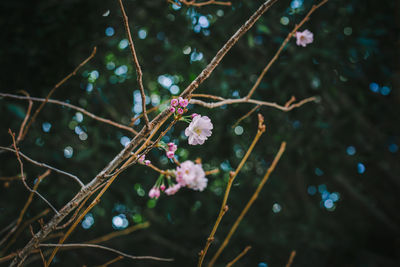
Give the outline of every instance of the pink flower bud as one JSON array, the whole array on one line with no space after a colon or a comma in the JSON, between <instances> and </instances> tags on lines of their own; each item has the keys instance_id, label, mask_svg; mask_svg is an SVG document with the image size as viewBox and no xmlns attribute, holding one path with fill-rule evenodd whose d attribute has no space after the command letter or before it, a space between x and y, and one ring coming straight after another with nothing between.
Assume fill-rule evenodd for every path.
<instances>
[{"instance_id":1,"label":"pink flower bud","mask_svg":"<svg viewBox=\"0 0 400 267\"><path fill-rule=\"evenodd\" d=\"M182 107L186 107L188 105L189 101L187 99L183 99L179 101L180 106Z\"/></svg>"},{"instance_id":2,"label":"pink flower bud","mask_svg":"<svg viewBox=\"0 0 400 267\"><path fill-rule=\"evenodd\" d=\"M167 150L166 155L169 159L172 159L174 156L174 152L172 151L168 151Z\"/></svg>"},{"instance_id":3,"label":"pink flower bud","mask_svg":"<svg viewBox=\"0 0 400 267\"><path fill-rule=\"evenodd\" d=\"M182 97L178 97L179 102L180 102L184 99Z\"/></svg>"},{"instance_id":4,"label":"pink flower bud","mask_svg":"<svg viewBox=\"0 0 400 267\"><path fill-rule=\"evenodd\" d=\"M174 113L176 109L174 107L170 107L169 110L170 112Z\"/></svg>"},{"instance_id":5,"label":"pink flower bud","mask_svg":"<svg viewBox=\"0 0 400 267\"><path fill-rule=\"evenodd\" d=\"M161 191L164 191L166 187L163 183L160 187Z\"/></svg>"},{"instance_id":6,"label":"pink flower bud","mask_svg":"<svg viewBox=\"0 0 400 267\"><path fill-rule=\"evenodd\" d=\"M171 186L167 189L166 189L165 193L168 195L173 195L177 192L178 192L181 187L181 185L180 184L176 184L172 186Z\"/></svg>"},{"instance_id":7,"label":"pink flower bud","mask_svg":"<svg viewBox=\"0 0 400 267\"><path fill-rule=\"evenodd\" d=\"M180 102L176 99L172 99L171 102L171 106L174 107L178 106L178 102Z\"/></svg>"},{"instance_id":8,"label":"pink flower bud","mask_svg":"<svg viewBox=\"0 0 400 267\"><path fill-rule=\"evenodd\" d=\"M156 198L156 199L160 196L160 192L159 188L153 187L149 192L149 194L148 194L150 198Z\"/></svg>"},{"instance_id":9,"label":"pink flower bud","mask_svg":"<svg viewBox=\"0 0 400 267\"><path fill-rule=\"evenodd\" d=\"M191 113L191 118L193 119L195 117L199 115L197 113L193 113L192 115Z\"/></svg>"},{"instance_id":10,"label":"pink flower bud","mask_svg":"<svg viewBox=\"0 0 400 267\"><path fill-rule=\"evenodd\" d=\"M150 165L151 163L151 161L149 160L145 160L144 162L146 166Z\"/></svg>"},{"instance_id":11,"label":"pink flower bud","mask_svg":"<svg viewBox=\"0 0 400 267\"><path fill-rule=\"evenodd\" d=\"M182 113L183 115L183 109L182 108L178 108L177 111L177 113L181 115Z\"/></svg>"},{"instance_id":12,"label":"pink flower bud","mask_svg":"<svg viewBox=\"0 0 400 267\"><path fill-rule=\"evenodd\" d=\"M142 155L138 160L139 163L143 163L145 159L145 155Z\"/></svg>"}]
</instances>

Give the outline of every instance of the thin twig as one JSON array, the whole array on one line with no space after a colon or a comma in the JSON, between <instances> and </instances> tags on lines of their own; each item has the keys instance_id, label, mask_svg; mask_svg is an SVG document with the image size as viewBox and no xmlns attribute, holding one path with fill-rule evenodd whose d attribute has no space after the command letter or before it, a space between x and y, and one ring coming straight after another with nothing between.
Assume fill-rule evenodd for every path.
<instances>
[{"instance_id":1,"label":"thin twig","mask_svg":"<svg viewBox=\"0 0 400 267\"><path fill-rule=\"evenodd\" d=\"M23 164L19 154L18 147L17 149L15 138L15 133L12 132L10 128L9 130L9 134L11 135L16 156L20 166L20 170L22 178L23 185L27 188L27 190L34 193L40 197L47 205L49 205L52 210L57 214L58 214L58 212L48 200L43 197L40 193L35 190L32 190L28 185L26 182L26 178L24 174L23 168Z\"/></svg>"},{"instance_id":2,"label":"thin twig","mask_svg":"<svg viewBox=\"0 0 400 267\"><path fill-rule=\"evenodd\" d=\"M287 261L286 267L291 267L292 264L295 256L296 256L296 252L297 251L293 250L290 255L288 262Z\"/></svg>"},{"instance_id":3,"label":"thin twig","mask_svg":"<svg viewBox=\"0 0 400 267\"><path fill-rule=\"evenodd\" d=\"M148 222L144 222L130 227L120 231L114 231L101 237L88 241L85 243L92 244L96 244L105 242L120 236L127 235L135 231L142 229L148 228L150 225L150 223Z\"/></svg>"},{"instance_id":4,"label":"thin twig","mask_svg":"<svg viewBox=\"0 0 400 267\"><path fill-rule=\"evenodd\" d=\"M111 120L100 117L80 107L61 101L52 99L48 99L47 103L57 104L58 105L67 107L78 111L84 114L93 119L113 126L122 129L126 130L136 135L137 131L128 126L120 124ZM34 97L29 97L17 95L2 93L0 93L0 97L13 98L13 99L26 100L30 100L38 102L45 102L46 100L47 99Z\"/></svg>"},{"instance_id":5,"label":"thin twig","mask_svg":"<svg viewBox=\"0 0 400 267\"><path fill-rule=\"evenodd\" d=\"M124 257L120 255L120 256L117 257L101 265L96 266L98 267L106 267L124 258Z\"/></svg>"},{"instance_id":6,"label":"thin twig","mask_svg":"<svg viewBox=\"0 0 400 267\"><path fill-rule=\"evenodd\" d=\"M226 265L226 267L230 267L232 266L246 254L251 248L251 246L247 246L241 253L230 262Z\"/></svg>"},{"instance_id":7,"label":"thin twig","mask_svg":"<svg viewBox=\"0 0 400 267\"><path fill-rule=\"evenodd\" d=\"M20 127L19 133L16 141L17 145L23 138L23 135L25 127L26 124L30 116L33 104L33 101L31 100L29 100L28 108L26 114L26 115ZM28 97L30 97L30 96L26 91L22 90L21 89L21 93L22 93Z\"/></svg>"},{"instance_id":8,"label":"thin twig","mask_svg":"<svg viewBox=\"0 0 400 267\"><path fill-rule=\"evenodd\" d=\"M62 174L71 178L77 182L82 188L84 185L78 177L74 175L67 172L63 171L44 163L42 163L32 159L24 154L18 150L18 153L20 156L29 162L34 164L40 167L46 168L55 172ZM0 146L0 149L5 150L12 152L17 153L17 151L14 149L6 147Z\"/></svg>"},{"instance_id":9,"label":"thin twig","mask_svg":"<svg viewBox=\"0 0 400 267\"><path fill-rule=\"evenodd\" d=\"M215 174L219 173L219 169L217 168L212 170L206 171L205 170L205 175L208 175Z\"/></svg>"},{"instance_id":10,"label":"thin twig","mask_svg":"<svg viewBox=\"0 0 400 267\"><path fill-rule=\"evenodd\" d=\"M25 128L22 135L21 140L25 137L30 127L35 121L35 120L40 112L48 101L57 88L58 88L71 78L72 76L76 75L77 71L95 56L97 49L98 48L94 47L92 52L91 55L82 62L75 68L73 72L69 74L65 77L53 87L46 97L45 101L43 102L35 112L31 119Z\"/></svg>"},{"instance_id":11,"label":"thin twig","mask_svg":"<svg viewBox=\"0 0 400 267\"><path fill-rule=\"evenodd\" d=\"M208 103L201 100L196 99L192 99L190 100L190 104L194 104L202 106L210 109L220 107L224 105L247 103L256 104L262 106L267 106L275 108L285 112L287 112L299 107L309 102L316 102L318 98L314 97L310 97L302 100L296 103L292 104L288 106L283 105L283 106L273 102L269 102L252 99L247 99L245 96L244 98L236 99L226 99L215 102Z\"/></svg>"},{"instance_id":12,"label":"thin twig","mask_svg":"<svg viewBox=\"0 0 400 267\"><path fill-rule=\"evenodd\" d=\"M313 5L311 9L299 24L295 26L293 30L289 33L277 51L274 56L269 62L257 79L257 80L245 98L250 100L250 98L261 82L261 81L270 68L273 64L278 58L280 54L286 45L299 28L307 21L312 13L317 9L326 3L329 0L323 0L322 2L317 5Z\"/></svg>"},{"instance_id":13,"label":"thin twig","mask_svg":"<svg viewBox=\"0 0 400 267\"><path fill-rule=\"evenodd\" d=\"M8 182L21 179L21 174L19 174L14 176L8 177L0 177L0 181L3 181ZM0 148L1 150L1 146Z\"/></svg>"},{"instance_id":14,"label":"thin twig","mask_svg":"<svg viewBox=\"0 0 400 267\"><path fill-rule=\"evenodd\" d=\"M217 5L230 6L232 5L231 2L224 2L220 1L210 0L203 2L196 2L196 0L177 0L177 2L174 2L173 0L169 0L167 1L173 4L179 5L183 4L187 6L191 6L200 7L208 5Z\"/></svg>"},{"instance_id":15,"label":"thin twig","mask_svg":"<svg viewBox=\"0 0 400 267\"><path fill-rule=\"evenodd\" d=\"M286 142L282 142L280 148L273 161L271 165L268 169L266 173L252 196L233 225L228 234L214 256L213 257L208 265L208 267L212 267L224 249L228 244L231 237L235 232L240 223L254 202L257 198L264 185L267 181L271 173L272 173L280 159L285 150L286 146Z\"/></svg>"},{"instance_id":16,"label":"thin twig","mask_svg":"<svg viewBox=\"0 0 400 267\"><path fill-rule=\"evenodd\" d=\"M233 130L238 124L239 126L239 123L248 117L259 108L260 108L261 105L257 105L253 108L247 113L236 121L236 122L232 127Z\"/></svg>"},{"instance_id":17,"label":"thin twig","mask_svg":"<svg viewBox=\"0 0 400 267\"><path fill-rule=\"evenodd\" d=\"M199 253L200 255L198 263L198 267L201 267L206 254L209 247L214 239L214 236L222 219L222 218L228 209L227 202L229 196L230 190L234 180L244 165L261 136L265 131L266 128L264 124L264 119L262 115L258 113L258 131L246 153L239 164L235 171L230 173L230 177L226 188L224 196L218 216L211 232L207 239L206 244L203 250Z\"/></svg>"},{"instance_id":18,"label":"thin twig","mask_svg":"<svg viewBox=\"0 0 400 267\"><path fill-rule=\"evenodd\" d=\"M146 96L144 90L142 79L143 74L137 57L135 49L130 30L127 16L123 5L122 0L119 0L119 3L123 18L125 28L127 36L129 41L129 45L134 63L136 68L137 76L137 80L139 87L141 95L142 101L142 113L144 118L145 124L148 130L151 130L149 121L146 110Z\"/></svg>"},{"instance_id":19,"label":"thin twig","mask_svg":"<svg viewBox=\"0 0 400 267\"><path fill-rule=\"evenodd\" d=\"M88 248L86 247L92 248L96 248L105 250L113 252L122 256L128 258L136 260L147 260L168 261L172 261L175 259L169 258L162 258L151 256L133 256L122 252L115 249L99 245L93 244L84 244L78 243L76 244L39 244L39 247L59 247L80 248Z\"/></svg>"}]
</instances>

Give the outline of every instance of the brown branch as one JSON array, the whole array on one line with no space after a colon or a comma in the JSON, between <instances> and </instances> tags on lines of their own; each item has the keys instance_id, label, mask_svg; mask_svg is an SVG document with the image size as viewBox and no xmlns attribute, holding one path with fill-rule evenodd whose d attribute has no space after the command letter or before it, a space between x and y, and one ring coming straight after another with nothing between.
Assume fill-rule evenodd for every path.
<instances>
[{"instance_id":1,"label":"brown branch","mask_svg":"<svg viewBox=\"0 0 400 267\"><path fill-rule=\"evenodd\" d=\"M112 264L113 263L114 263L124 258L124 257L120 255L120 256L117 257L101 265L96 266L99 267L106 267Z\"/></svg>"},{"instance_id":2,"label":"brown branch","mask_svg":"<svg viewBox=\"0 0 400 267\"><path fill-rule=\"evenodd\" d=\"M19 174L14 176L8 177L0 177L0 181L3 181L8 182L21 179L21 174ZM1 146L0 148L1 150Z\"/></svg>"},{"instance_id":3,"label":"brown branch","mask_svg":"<svg viewBox=\"0 0 400 267\"><path fill-rule=\"evenodd\" d=\"M10 236L17 230L21 223L23 219L24 215L26 211L30 205L33 199L34 191L36 191L41 181L50 174L50 170L47 170L46 172L39 176L33 188L33 191L30 193L28 198L17 219L16 225L9 231L5 239L6 239ZM13 242L10 242L2 251L4 255L4 252L10 247ZM4 238L1 243L0 244L3 243Z\"/></svg>"},{"instance_id":4,"label":"brown branch","mask_svg":"<svg viewBox=\"0 0 400 267\"><path fill-rule=\"evenodd\" d=\"M311 14L317 9L326 3L329 0L323 0L322 2L317 5L313 5L311 9L299 24L295 26L293 30L289 33L277 51L274 56L263 70L257 79L257 80L245 98L250 100L250 98L261 82L261 81L270 68L273 64L278 58L280 54L286 45L299 28L307 21L308 21Z\"/></svg>"},{"instance_id":5,"label":"brown branch","mask_svg":"<svg viewBox=\"0 0 400 267\"><path fill-rule=\"evenodd\" d=\"M247 113L236 121L234 125L232 127L233 130L238 124L239 126L239 123L248 117L253 113L259 108L260 108L261 105L257 105L254 107Z\"/></svg>"},{"instance_id":6,"label":"brown branch","mask_svg":"<svg viewBox=\"0 0 400 267\"><path fill-rule=\"evenodd\" d=\"M200 7L208 5L217 5L230 6L232 5L231 2L224 2L220 1L210 0L203 2L196 2L196 0L176 0L179 2L175 2L171 0L168 0L168 2L179 5L183 4L187 6L191 6Z\"/></svg>"},{"instance_id":7,"label":"brown branch","mask_svg":"<svg viewBox=\"0 0 400 267\"><path fill-rule=\"evenodd\" d=\"M251 246L247 246L241 253L230 262L226 265L226 267L230 267L232 266L246 254L251 248Z\"/></svg>"},{"instance_id":8,"label":"brown branch","mask_svg":"<svg viewBox=\"0 0 400 267\"><path fill-rule=\"evenodd\" d=\"M19 133L16 141L17 145L23 138L23 134L25 127L26 124L30 116L32 107L33 105L33 101L31 100L29 100L28 108L26 114L26 115L20 127ZM21 89L21 93L22 93L28 97L30 97L28 93L26 91L22 90Z\"/></svg>"},{"instance_id":9,"label":"brown branch","mask_svg":"<svg viewBox=\"0 0 400 267\"><path fill-rule=\"evenodd\" d=\"M34 164L40 167L46 168L55 172L62 174L71 178L77 182L82 188L84 185L78 177L74 175L67 172L63 171L44 163L39 162L30 158L21 152L11 148L0 146L0 149L16 153L18 152L19 157L20 156L29 162Z\"/></svg>"},{"instance_id":10,"label":"brown branch","mask_svg":"<svg viewBox=\"0 0 400 267\"><path fill-rule=\"evenodd\" d=\"M148 222L144 222L130 227L120 231L115 231L98 238L88 241L85 243L92 244L96 244L105 242L120 236L127 235L135 231L142 229L148 228L150 225L150 223Z\"/></svg>"},{"instance_id":11,"label":"brown branch","mask_svg":"<svg viewBox=\"0 0 400 267\"><path fill-rule=\"evenodd\" d=\"M273 102L269 102L251 99L247 99L245 96L244 98L236 99L226 99L216 102L209 103L201 100L195 99L191 99L189 103L199 105L210 109L220 107L224 105L247 103L256 104L262 106L267 106L275 108L285 112L287 112L299 107L309 102L316 102L318 98L314 97L310 97L302 100L296 103L292 104L288 106L283 106Z\"/></svg>"},{"instance_id":12,"label":"brown branch","mask_svg":"<svg viewBox=\"0 0 400 267\"><path fill-rule=\"evenodd\" d=\"M90 193L93 190L107 179L107 175L111 173L125 160L130 157L132 152L146 137L149 133L147 128L143 128L118 154L105 166L103 170L96 175L91 181L76 194L74 198L70 201L60 210L60 214L56 215L38 232L35 235L15 257L10 265L11 266L21 265L32 251L54 228L57 225L85 199ZM208 78L226 54L236 43L254 24L277 0L266 0L260 7L231 37L218 52L206 67L188 87L184 90L180 96L184 98L188 98L198 86ZM155 127L162 123L173 114L167 109L166 109L155 117L150 123L151 124L150 128Z\"/></svg>"},{"instance_id":13,"label":"brown branch","mask_svg":"<svg viewBox=\"0 0 400 267\"><path fill-rule=\"evenodd\" d=\"M297 251L293 250L290 255L288 262L287 261L286 267L291 267L292 264L295 256L296 256L296 252Z\"/></svg>"},{"instance_id":14,"label":"brown branch","mask_svg":"<svg viewBox=\"0 0 400 267\"><path fill-rule=\"evenodd\" d=\"M150 130L150 125L146 110L146 96L144 90L142 79L143 74L138 60L137 57L135 49L130 30L127 16L123 5L122 0L119 0L119 3L123 18L125 28L127 36L129 41L129 45L134 63L136 68L137 76L137 80L139 87L141 95L142 101L142 106L143 112L142 112L145 122L146 127Z\"/></svg>"},{"instance_id":15,"label":"brown branch","mask_svg":"<svg viewBox=\"0 0 400 267\"><path fill-rule=\"evenodd\" d=\"M239 164L235 171L230 173L230 175L221 206L217 219L209 236L207 239L206 244L204 248L200 253L200 255L198 263L198 267L201 267L206 254L209 247L214 239L214 236L222 219L222 218L228 209L227 202L229 196L230 190L234 180L244 165L251 153L262 134L264 133L266 128L264 124L264 119L262 115L258 113L258 131L246 153Z\"/></svg>"},{"instance_id":16,"label":"brown branch","mask_svg":"<svg viewBox=\"0 0 400 267\"><path fill-rule=\"evenodd\" d=\"M136 135L137 133L135 130L128 126L120 124L111 120L100 117L80 107L64 102L57 100L52 99L48 99L47 98L47 103L50 103L55 104L67 107L78 111L84 114L93 119L113 126L122 129L126 130ZM45 98L29 97L16 95L3 93L0 93L0 97L13 98L13 99L26 100L30 100L38 102L45 102L46 100Z\"/></svg>"},{"instance_id":17,"label":"brown branch","mask_svg":"<svg viewBox=\"0 0 400 267\"><path fill-rule=\"evenodd\" d=\"M18 161L20 166L20 170L22 178L21 181L22 179L23 184L27 189L29 191L32 193L34 193L38 196L48 205L49 205L52 210L57 214L58 214L58 212L48 200L41 195L38 191L34 190L31 189L26 182L26 178L24 174L23 168L23 164L21 159L20 158L20 154L18 153L19 151L16 145L15 134L9 128L9 134L11 135L15 152Z\"/></svg>"},{"instance_id":18,"label":"brown branch","mask_svg":"<svg viewBox=\"0 0 400 267\"><path fill-rule=\"evenodd\" d=\"M282 142L280 148L273 161L271 165L268 169L266 173L261 181L258 186L256 190L250 199L233 225L228 234L208 265L208 267L212 267L224 249L228 244L231 237L235 232L240 223L254 202L257 198L264 185L267 181L271 173L272 173L281 157L285 150L286 146L286 142Z\"/></svg>"},{"instance_id":19,"label":"brown branch","mask_svg":"<svg viewBox=\"0 0 400 267\"><path fill-rule=\"evenodd\" d=\"M136 260L148 260L167 261L172 261L175 259L169 258L162 258L151 256L133 256L122 252L115 249L99 245L93 244L84 244L79 243L75 244L39 244L39 247L59 247L80 248L96 248L105 250L113 252L122 256L128 258ZM48 262L47 265L48 267Z\"/></svg>"},{"instance_id":20,"label":"brown branch","mask_svg":"<svg viewBox=\"0 0 400 267\"><path fill-rule=\"evenodd\" d=\"M209 175L219 173L219 169L217 168L212 170L206 171L205 170L205 175Z\"/></svg>"},{"instance_id":21,"label":"brown branch","mask_svg":"<svg viewBox=\"0 0 400 267\"><path fill-rule=\"evenodd\" d=\"M65 77L53 87L46 97L45 101L43 102L35 112L31 119L25 128L21 137L21 140L25 137L30 127L35 121L35 120L40 112L48 101L49 99L55 91L57 89L67 81L73 76L76 75L77 71L95 56L97 49L98 48L94 47L92 52L91 55L82 62L75 68L73 72L69 74Z\"/></svg>"}]
</instances>

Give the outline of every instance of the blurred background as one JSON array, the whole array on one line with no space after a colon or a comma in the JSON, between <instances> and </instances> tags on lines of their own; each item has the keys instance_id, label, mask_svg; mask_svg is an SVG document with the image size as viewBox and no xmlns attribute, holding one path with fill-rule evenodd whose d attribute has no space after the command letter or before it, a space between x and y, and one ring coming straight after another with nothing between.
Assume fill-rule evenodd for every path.
<instances>
[{"instance_id":1,"label":"blurred background","mask_svg":"<svg viewBox=\"0 0 400 267\"><path fill-rule=\"evenodd\" d=\"M400 127L399 123L400 43L400 1L331 0L312 15L311 20L301 27L314 33L314 42L305 48L296 46L294 37L257 88L254 98L284 104L293 94L298 100L316 95L319 100L287 113L263 106L258 112L264 115L267 129L234 184L228 201L229 211L224 217L205 261L211 258L264 175L282 141L287 141L287 151L215 266L224 266L248 245L253 247L236 266L284 266L292 250L298 251L292 266L400 266L399 163ZM5 0L0 3L1 44L0 51L0 92L15 93L22 89L37 97L45 97L54 85L69 73L97 47L97 55L51 97L82 107L95 114L125 124L142 111L141 101L118 1L70 0L15 1ZM258 130L256 113L232 128L236 121L255 106L246 103L213 109L190 105L190 111L209 116L214 124L213 136L202 146L189 146L183 134L185 123L177 124L163 140L178 143L179 161L201 157L205 171L219 167L220 173L209 176L209 185L204 192L182 190L174 196L150 200L147 195L159 174L144 166L133 166L120 175L98 204L83 220L67 242L84 242L149 221L150 226L101 243L134 255L147 255L175 258L174 263L122 260L112 266L194 266L216 219L230 171L236 168ZM179 94L199 73L228 39L264 1L232 1L232 7L212 5L199 8L174 5L163 0L155 1L125 0L125 6L142 71L149 109ZM53 104L47 104L33 125L26 139L19 145L22 152L37 160L70 172L89 182L123 147L132 137L131 133L94 120L76 111ZM227 55L211 76L196 92L237 98L245 96L262 70L273 56L286 36L318 0L280 0L267 12ZM19 181L0 181L0 224L1 230L17 218L28 196L27 191ZM17 132L27 110L27 101L2 98L0 102L0 145L7 146L11 143L8 127ZM59 209L73 197L78 188L70 179L53 173L39 185L39 191ZM115 258L115 254L88 248L58 252L53 266L94 266ZM14 154L8 152L0 154L0 177L16 176L20 170ZM147 157L161 169L175 168L162 151L154 150ZM3 257L24 246L31 236L27 227L17 241L1 252ZM48 207L36 197L23 220L28 221ZM25 162L24 167L30 185L46 170ZM30 266L41 266L40 256L30 257ZM144 123L138 120L134 129L140 129ZM31 224L36 232L40 226L35 222ZM49 211L45 222L53 215Z\"/></svg>"}]
</instances>

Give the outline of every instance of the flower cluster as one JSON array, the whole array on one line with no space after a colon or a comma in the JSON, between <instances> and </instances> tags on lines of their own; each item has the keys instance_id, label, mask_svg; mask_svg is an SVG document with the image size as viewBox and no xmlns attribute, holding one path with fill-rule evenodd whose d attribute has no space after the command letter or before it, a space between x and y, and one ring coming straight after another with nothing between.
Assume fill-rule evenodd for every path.
<instances>
[{"instance_id":1,"label":"flower cluster","mask_svg":"<svg viewBox=\"0 0 400 267\"><path fill-rule=\"evenodd\" d=\"M313 41L313 33L308 30L304 30L303 32L299 32L299 31L295 33L296 43L299 47L300 46L306 47L306 45L312 43Z\"/></svg>"},{"instance_id":2,"label":"flower cluster","mask_svg":"<svg viewBox=\"0 0 400 267\"><path fill-rule=\"evenodd\" d=\"M142 164L145 164L147 166L151 164L151 161L150 160L146 160L145 157L145 155L141 155L143 156L139 157L138 162Z\"/></svg>"},{"instance_id":3,"label":"flower cluster","mask_svg":"<svg viewBox=\"0 0 400 267\"><path fill-rule=\"evenodd\" d=\"M175 152L177 150L177 146L173 143L171 142L167 144L168 148L166 152L166 154L167 158L171 159L174 158Z\"/></svg>"},{"instance_id":4,"label":"flower cluster","mask_svg":"<svg viewBox=\"0 0 400 267\"><path fill-rule=\"evenodd\" d=\"M171 100L170 106L169 110L174 113L176 112L180 115L184 113L184 108L188 106L189 102L188 100L181 97L180 97L177 99L175 98Z\"/></svg>"},{"instance_id":5,"label":"flower cluster","mask_svg":"<svg viewBox=\"0 0 400 267\"><path fill-rule=\"evenodd\" d=\"M165 187L164 182L164 177L162 174L160 177L152 188L148 194L150 198L158 198L163 190L168 195L173 195L179 191L182 187L186 187L192 189L192 190L203 191L207 186L208 179L205 177L205 173L203 169L201 164L197 164L189 160L180 164L171 174L175 176L176 183L172 182L170 177L167 178L168 184L168 188Z\"/></svg>"}]
</instances>

